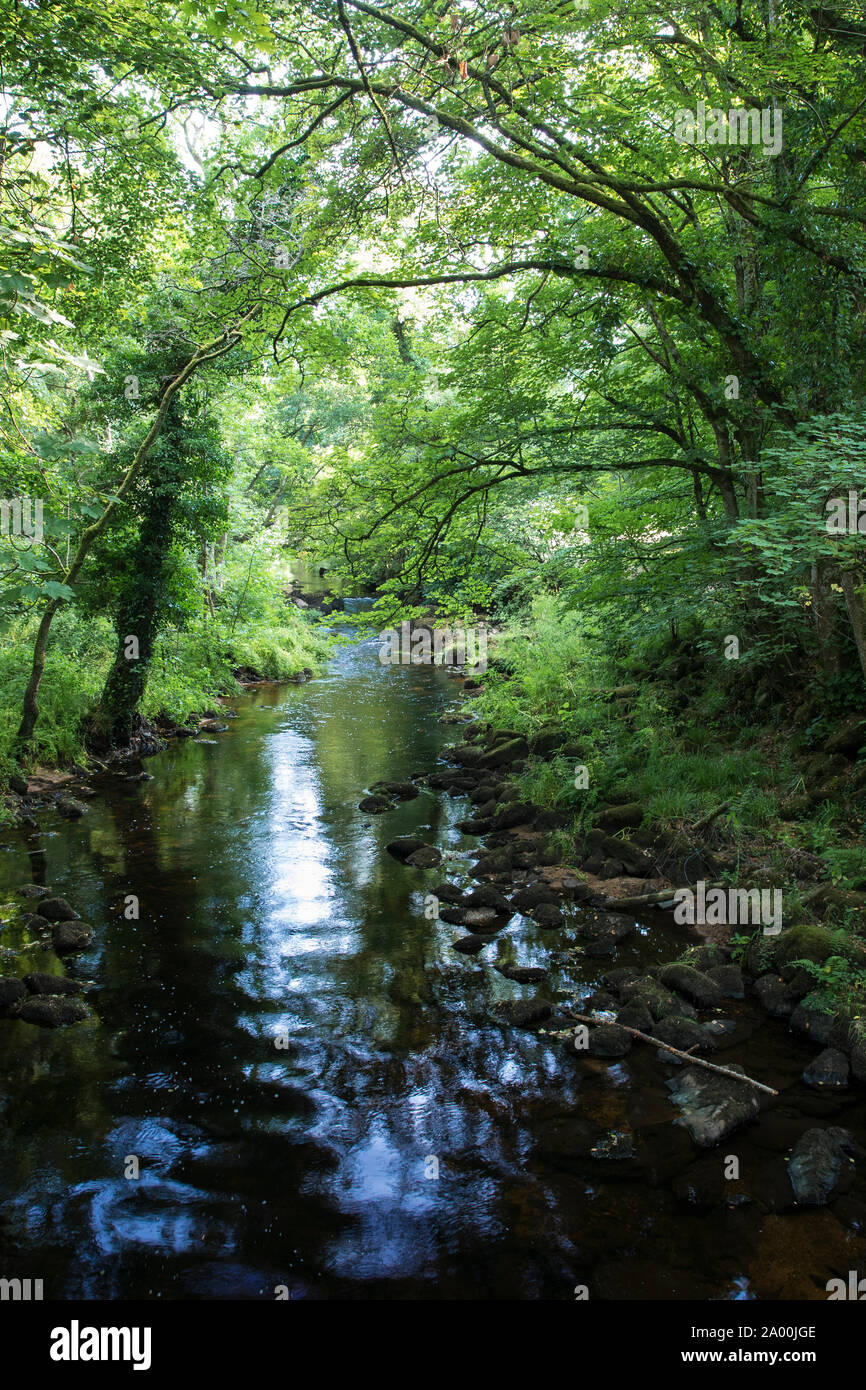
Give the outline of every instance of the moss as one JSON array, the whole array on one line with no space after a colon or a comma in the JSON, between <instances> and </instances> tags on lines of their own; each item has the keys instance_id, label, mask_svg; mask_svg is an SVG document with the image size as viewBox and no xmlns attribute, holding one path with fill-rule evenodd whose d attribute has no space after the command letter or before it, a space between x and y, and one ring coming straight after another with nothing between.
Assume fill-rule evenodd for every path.
<instances>
[{"instance_id":1,"label":"moss","mask_svg":"<svg viewBox=\"0 0 866 1390\"><path fill-rule=\"evenodd\" d=\"M859 968L866 966L866 944L855 937L846 935L819 925L801 924L788 928L775 940L774 962L779 968L803 957L823 965L830 956L840 956Z\"/></svg>"}]
</instances>

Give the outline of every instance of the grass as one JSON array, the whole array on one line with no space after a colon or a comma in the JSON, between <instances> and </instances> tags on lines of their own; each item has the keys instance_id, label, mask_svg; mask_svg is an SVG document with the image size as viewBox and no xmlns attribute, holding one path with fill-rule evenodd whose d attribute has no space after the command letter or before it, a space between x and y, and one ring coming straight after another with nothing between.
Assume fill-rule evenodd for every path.
<instances>
[{"instance_id":1,"label":"grass","mask_svg":"<svg viewBox=\"0 0 866 1390\"><path fill-rule=\"evenodd\" d=\"M564 613L551 596L543 596L494 652L483 695L472 704L483 722L529 735L553 727L580 746L580 756L531 759L515 780L518 798L568 814L572 823L550 839L568 861L577 836L591 825L594 813L614 795L640 803L649 827L687 839L694 826L726 801L731 806L715 820L707 841L733 861L725 877L735 883L757 872L784 889L786 922L815 915L796 872L803 852L820 857L823 877L844 889L866 889L866 856L856 810L831 799L811 806L800 819L791 819L783 804L801 786L808 739L782 717L760 723L754 709L731 698L711 670L705 684L698 671L675 683L668 679L663 650L613 662L577 613ZM797 958L814 960L824 998L838 1008L864 1012L866 984L857 973L866 911L833 903L823 909L837 934L827 941L824 927L797 926L782 933L792 951L803 935ZM589 773L587 789L575 788L575 768L584 763ZM848 963L826 974L824 963L829 955ZM610 692L635 683L637 689L613 699Z\"/></svg>"},{"instance_id":2,"label":"grass","mask_svg":"<svg viewBox=\"0 0 866 1390\"><path fill-rule=\"evenodd\" d=\"M182 631L167 629L157 646L141 711L146 718L162 714L180 722L211 704L217 695L237 693L240 688L231 670L250 666L265 679L286 680L308 667L316 672L330 648L328 639L294 610L280 609L274 621L261 618L228 632L228 621L201 621ZM107 619L89 617L85 623L68 610L55 620L39 697L40 716L29 764L63 765L87 759L81 736L81 720L98 699L114 653L114 634ZM13 754L23 695L32 658L33 626L8 632L0 658L0 776L5 780L17 767Z\"/></svg>"}]
</instances>

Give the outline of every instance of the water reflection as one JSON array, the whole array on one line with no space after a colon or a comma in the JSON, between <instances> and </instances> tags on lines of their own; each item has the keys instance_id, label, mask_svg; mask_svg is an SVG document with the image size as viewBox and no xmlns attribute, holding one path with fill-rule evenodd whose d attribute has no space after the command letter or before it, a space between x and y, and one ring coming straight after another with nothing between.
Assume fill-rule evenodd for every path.
<instances>
[{"instance_id":1,"label":"water reflection","mask_svg":"<svg viewBox=\"0 0 866 1390\"><path fill-rule=\"evenodd\" d=\"M557 1038L510 1031L491 1012L495 1001L537 992L550 1000L596 981L611 962L584 960L518 913L481 959L458 958L449 946L459 931L423 916L423 892L443 875L407 870L383 851L390 837L415 831L458 854L468 843L455 828L465 804L426 793L377 819L358 811L358 800L370 782L430 767L454 731L435 722L455 694L445 672L378 666L375 642L342 649L326 675L302 688L263 687L238 701L239 716L213 745L179 742L148 764L153 782L107 784L81 823L52 822L0 857L3 898L32 878L68 896L97 930L93 949L68 968L97 986L91 996L99 1020L51 1034L20 1023L1 1023L0 1252L4 1274L45 1278L48 1297L272 1298L276 1284L288 1284L294 1297L571 1298L574 1284L587 1281L599 1297L763 1297L779 1271L751 1266L765 1217L763 1208L729 1211L703 1205L694 1149L672 1117L660 1067L647 1053L617 1064L576 1063ZM763 1025L759 1038L761 1066L790 1085L810 1052ZM598 1165L580 1145L587 1130L634 1137L637 1157ZM624 942L617 963L648 962L674 951L664 924ZM528 991L493 972L491 963L551 964L550 979ZM824 1231L813 1258L818 1275L852 1250L838 1221L836 1245ZM737 1060L754 1066L756 1053L745 1021ZM851 1099L844 1123L863 1132L863 1104ZM766 1167L754 1131L738 1149ZM123 916L130 893L142 904L138 921ZM448 873L465 877L468 861L453 856ZM130 1155L139 1158L140 1178L123 1176Z\"/></svg>"}]
</instances>

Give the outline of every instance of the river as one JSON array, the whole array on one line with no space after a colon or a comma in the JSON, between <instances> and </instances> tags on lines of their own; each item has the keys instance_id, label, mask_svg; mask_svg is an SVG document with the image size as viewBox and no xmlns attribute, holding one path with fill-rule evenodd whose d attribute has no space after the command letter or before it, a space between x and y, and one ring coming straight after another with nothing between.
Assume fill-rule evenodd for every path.
<instances>
[{"instance_id":1,"label":"river","mask_svg":"<svg viewBox=\"0 0 866 1390\"><path fill-rule=\"evenodd\" d=\"M383 850L389 838L412 831L459 856L475 843L455 829L468 803L428 792L380 817L366 816L357 805L370 782L430 770L456 730L436 721L454 702L460 685L439 670L379 666L374 640L339 647L325 674L302 686L263 685L238 698L227 732L173 743L146 763L150 782L105 779L80 822L44 814L38 832L2 834L0 900L10 905L20 884L36 880L68 898L97 930L93 948L66 967L87 982L94 1020L51 1032L17 1021L0 1021L0 1274L44 1279L45 1298L72 1299L319 1299L573 1299L579 1286L604 1299L824 1298L823 1285L862 1252L862 1210L786 1211L784 1152L808 1124L842 1123L866 1135L863 1095L817 1096L797 1080L816 1051L740 1003L724 1012L737 1023L736 1046L725 1056L786 1093L760 1123L726 1141L747 1178L718 1194L722 1153L701 1154L677 1125L659 1062L644 1048L615 1065L570 1057L561 1039L506 1028L490 1010L496 1000L538 993L551 1000L584 995L612 964L647 964L676 955L686 930L658 920L622 945L615 962L587 960L574 950L570 932L546 933L518 914L486 954L499 961L551 966L543 986L518 986L449 947L460 931L424 915L424 893L444 875L405 868ZM588 1159L575 1141L576 1125L627 1137L626 1158ZM28 969L59 969L54 957L28 951ZM0 939L8 950L27 944L19 929L6 925ZM444 866L458 876L469 868L464 856ZM139 899L139 919L128 918L130 896Z\"/></svg>"}]
</instances>

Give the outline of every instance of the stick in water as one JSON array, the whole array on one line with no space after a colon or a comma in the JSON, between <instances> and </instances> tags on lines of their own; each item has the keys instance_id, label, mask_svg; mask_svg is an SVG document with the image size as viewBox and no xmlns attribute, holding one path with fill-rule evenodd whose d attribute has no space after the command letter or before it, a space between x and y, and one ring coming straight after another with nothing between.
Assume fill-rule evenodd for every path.
<instances>
[{"instance_id":1,"label":"stick in water","mask_svg":"<svg viewBox=\"0 0 866 1390\"><path fill-rule=\"evenodd\" d=\"M743 1074L693 1056L636 1029L617 1023L616 1026L636 1038L668 1052L681 1059L719 1074L727 1076L734 1080L751 1086L770 1095L779 1095L778 1091ZM605 1026L603 1021L593 1017L569 1012L568 1016L574 1019L578 1022L595 1026Z\"/></svg>"}]
</instances>

